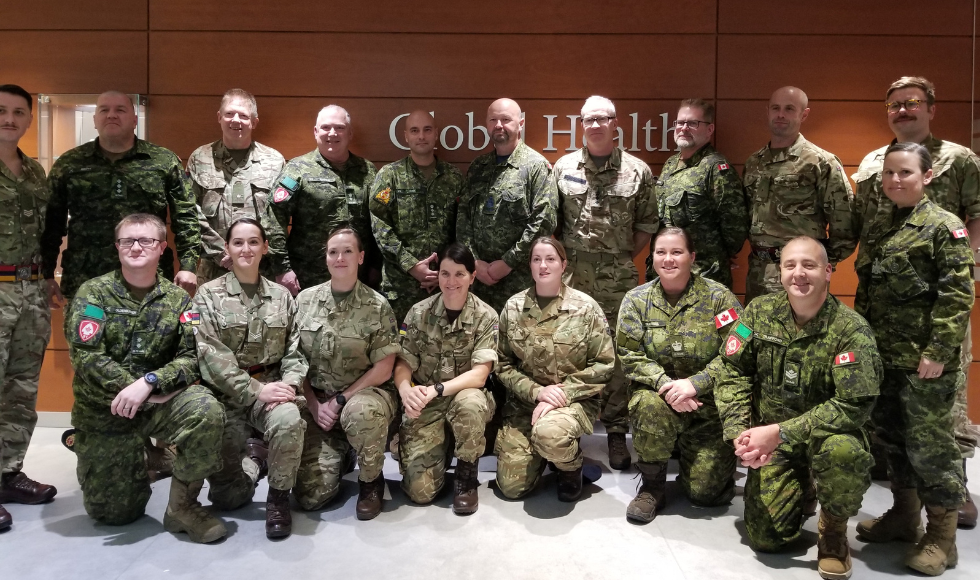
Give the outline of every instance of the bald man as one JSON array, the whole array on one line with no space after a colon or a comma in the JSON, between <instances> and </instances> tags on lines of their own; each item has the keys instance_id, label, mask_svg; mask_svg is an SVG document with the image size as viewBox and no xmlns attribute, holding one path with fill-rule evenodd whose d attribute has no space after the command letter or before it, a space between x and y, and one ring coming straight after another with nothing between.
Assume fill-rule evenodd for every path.
<instances>
[{"instance_id":1,"label":"bald man","mask_svg":"<svg viewBox=\"0 0 980 580\"><path fill-rule=\"evenodd\" d=\"M390 303L399 322L403 322L411 306L438 290L438 264L434 263L437 251L454 240L458 202L464 187L463 174L450 163L437 159L434 153L439 133L433 117L425 111L414 111L405 120L404 138L410 150L409 156L385 166L378 172L370 192L369 203L372 229L383 259L381 291Z\"/></svg>"},{"instance_id":2,"label":"bald man","mask_svg":"<svg viewBox=\"0 0 980 580\"><path fill-rule=\"evenodd\" d=\"M289 161L274 182L271 198L274 213L283 231L289 231L286 246L290 270L276 279L295 294L301 289L314 286L331 279L326 266L325 246L328 233L345 222L357 231L364 245L365 257L358 278L375 288L380 280L380 259L371 230L368 196L377 171L373 163L352 153L349 148L353 135L350 115L343 107L330 105L319 111L314 128L317 149Z\"/></svg>"},{"instance_id":3,"label":"bald man","mask_svg":"<svg viewBox=\"0 0 980 580\"><path fill-rule=\"evenodd\" d=\"M751 155L746 162L744 172L745 191L751 214L749 237L751 248L745 298L746 304L756 296L783 291L779 276L780 249L791 239L798 236L810 236L825 245L831 265L835 265L854 251L859 233L859 224L855 216L853 194L839 159L834 155L812 144L801 135L800 128L810 112L807 95L797 87L782 87L773 93L768 104L768 123L771 137L768 145Z\"/></svg>"},{"instance_id":4,"label":"bald man","mask_svg":"<svg viewBox=\"0 0 980 580\"><path fill-rule=\"evenodd\" d=\"M527 146L522 139L524 120L519 105L511 99L504 98L493 101L488 110L486 124L494 149L476 158L468 169L465 193L461 199L456 231L458 240L470 248L477 260L477 280L473 292L499 312L511 296L531 286L529 259L530 244L539 236L551 236L556 227L558 202L556 190L550 179L551 165L541 154Z\"/></svg>"}]
</instances>

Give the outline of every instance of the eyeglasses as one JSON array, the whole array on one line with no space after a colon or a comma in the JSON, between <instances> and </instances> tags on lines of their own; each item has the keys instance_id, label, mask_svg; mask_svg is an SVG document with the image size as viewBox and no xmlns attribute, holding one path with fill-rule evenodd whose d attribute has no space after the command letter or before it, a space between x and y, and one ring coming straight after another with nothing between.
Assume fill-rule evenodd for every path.
<instances>
[{"instance_id":1,"label":"eyeglasses","mask_svg":"<svg viewBox=\"0 0 980 580\"><path fill-rule=\"evenodd\" d=\"M678 120L673 122L673 126L678 129L686 127L689 127L693 129L697 129L701 124L710 124L709 122L700 120Z\"/></svg>"},{"instance_id":2,"label":"eyeglasses","mask_svg":"<svg viewBox=\"0 0 980 580\"><path fill-rule=\"evenodd\" d=\"M121 238L116 240L120 248L131 248L134 243L139 243L140 246L146 248L150 248L162 240L158 240L153 238L147 238Z\"/></svg>"},{"instance_id":3,"label":"eyeglasses","mask_svg":"<svg viewBox=\"0 0 980 580\"><path fill-rule=\"evenodd\" d=\"M615 119L615 117L605 116L592 116L583 118L583 124L588 127L596 123L601 126L607 124L610 120Z\"/></svg>"},{"instance_id":4,"label":"eyeglasses","mask_svg":"<svg viewBox=\"0 0 980 580\"><path fill-rule=\"evenodd\" d=\"M887 112L892 113L897 113L904 107L906 111L914 111L918 109L924 101L920 99L909 99L905 101L888 102L885 105Z\"/></svg>"}]
</instances>

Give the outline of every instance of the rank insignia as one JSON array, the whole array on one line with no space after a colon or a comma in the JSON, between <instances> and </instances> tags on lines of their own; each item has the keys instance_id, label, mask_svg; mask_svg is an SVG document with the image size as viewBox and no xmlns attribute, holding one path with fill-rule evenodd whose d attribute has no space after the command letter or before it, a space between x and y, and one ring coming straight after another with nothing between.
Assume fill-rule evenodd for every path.
<instances>
[{"instance_id":1,"label":"rank insignia","mask_svg":"<svg viewBox=\"0 0 980 580\"><path fill-rule=\"evenodd\" d=\"M386 188L375 195L375 199L381 203L385 205L389 205L391 198L391 188Z\"/></svg>"},{"instance_id":2,"label":"rank insignia","mask_svg":"<svg viewBox=\"0 0 980 580\"><path fill-rule=\"evenodd\" d=\"M672 349L676 352L681 352L683 347L682 343L680 342L673 342L671 345Z\"/></svg>"}]
</instances>

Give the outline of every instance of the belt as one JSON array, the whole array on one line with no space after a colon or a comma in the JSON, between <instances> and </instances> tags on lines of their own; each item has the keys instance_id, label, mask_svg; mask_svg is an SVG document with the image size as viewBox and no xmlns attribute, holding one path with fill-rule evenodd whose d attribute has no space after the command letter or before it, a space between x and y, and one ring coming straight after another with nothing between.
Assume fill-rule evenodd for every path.
<instances>
[{"instance_id":1,"label":"belt","mask_svg":"<svg viewBox=\"0 0 980 580\"><path fill-rule=\"evenodd\" d=\"M269 364L260 364L254 365L245 369L248 374L253 377L263 374L269 370L279 369L280 365L280 362Z\"/></svg>"},{"instance_id":2,"label":"belt","mask_svg":"<svg viewBox=\"0 0 980 580\"><path fill-rule=\"evenodd\" d=\"M751 253L761 260L768 260L774 262L778 262L781 254L781 248L751 246Z\"/></svg>"},{"instance_id":3,"label":"belt","mask_svg":"<svg viewBox=\"0 0 980 580\"><path fill-rule=\"evenodd\" d=\"M39 268L38 264L26 264L28 265L10 266L0 266L0 282L29 281L36 281L40 279Z\"/></svg>"}]
</instances>

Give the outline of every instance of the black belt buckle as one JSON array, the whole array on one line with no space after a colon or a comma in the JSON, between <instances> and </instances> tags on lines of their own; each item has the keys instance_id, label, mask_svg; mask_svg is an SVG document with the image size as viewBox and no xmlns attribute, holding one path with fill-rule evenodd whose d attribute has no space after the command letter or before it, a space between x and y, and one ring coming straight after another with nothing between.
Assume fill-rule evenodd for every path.
<instances>
[{"instance_id":1,"label":"black belt buckle","mask_svg":"<svg viewBox=\"0 0 980 580\"><path fill-rule=\"evenodd\" d=\"M32 272L32 267L28 265L29 266L20 266L16 268L15 279L18 281L30 281Z\"/></svg>"}]
</instances>

